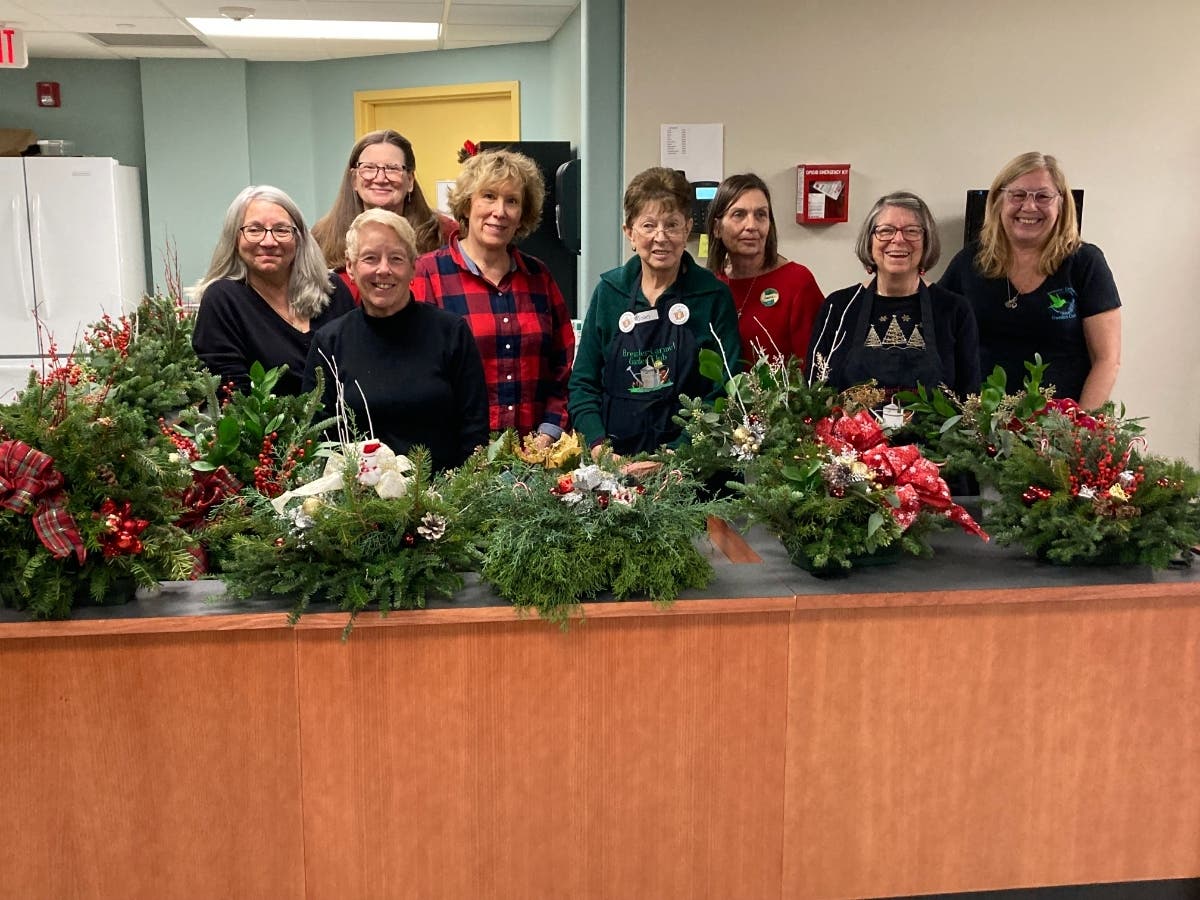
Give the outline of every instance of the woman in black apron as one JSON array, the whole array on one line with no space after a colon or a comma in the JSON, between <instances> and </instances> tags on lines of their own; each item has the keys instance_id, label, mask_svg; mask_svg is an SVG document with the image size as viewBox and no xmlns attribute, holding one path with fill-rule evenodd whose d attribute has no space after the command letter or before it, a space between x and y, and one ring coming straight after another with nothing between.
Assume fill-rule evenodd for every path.
<instances>
[{"instance_id":1,"label":"woman in black apron","mask_svg":"<svg viewBox=\"0 0 1200 900\"><path fill-rule=\"evenodd\" d=\"M732 372L738 371L740 347L737 319L729 289L693 260L684 248L692 227L691 213L692 187L680 172L656 167L641 173L632 180L625 194L625 233L635 254L625 265L603 274L588 306L570 382L569 410L573 424L596 454L606 444L618 455L648 452L679 442L682 429L671 420L680 409L679 396L716 396L722 388L699 374L698 353L705 346L723 354Z\"/></svg>"},{"instance_id":2,"label":"woman in black apron","mask_svg":"<svg viewBox=\"0 0 1200 900\"><path fill-rule=\"evenodd\" d=\"M898 191L878 199L863 225L856 248L857 256L874 278L867 286L859 285L830 294L818 315L808 357L810 377L842 390L874 379L889 400L896 391L915 388L918 384L947 387L961 398L978 391L980 384L977 329L973 315L963 297L923 281L923 274L938 261L940 245L935 222L926 204L914 194Z\"/></svg>"}]
</instances>

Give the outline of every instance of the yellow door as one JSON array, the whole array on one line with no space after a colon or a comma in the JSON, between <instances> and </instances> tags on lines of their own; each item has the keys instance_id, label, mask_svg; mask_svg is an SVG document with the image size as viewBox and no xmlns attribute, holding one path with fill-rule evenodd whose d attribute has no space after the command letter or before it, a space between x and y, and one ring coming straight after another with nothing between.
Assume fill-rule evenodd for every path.
<instances>
[{"instance_id":1,"label":"yellow door","mask_svg":"<svg viewBox=\"0 0 1200 900\"><path fill-rule=\"evenodd\" d=\"M412 143L417 164L417 177L430 204L436 205L436 182L440 180L454 181L459 171L458 152L465 141L514 141L520 139L519 81L355 92L356 139L368 132L379 129L392 129L403 135Z\"/></svg>"}]
</instances>

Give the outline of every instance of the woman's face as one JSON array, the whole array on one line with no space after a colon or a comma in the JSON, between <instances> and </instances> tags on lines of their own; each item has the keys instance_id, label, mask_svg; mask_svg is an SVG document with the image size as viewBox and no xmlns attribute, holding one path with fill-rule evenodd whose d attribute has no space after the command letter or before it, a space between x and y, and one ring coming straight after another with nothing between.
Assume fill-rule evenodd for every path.
<instances>
[{"instance_id":1,"label":"woman's face","mask_svg":"<svg viewBox=\"0 0 1200 900\"><path fill-rule=\"evenodd\" d=\"M359 289L364 312L368 315L378 317L388 316L402 309L409 301L409 286L414 273L413 260L408 249L401 241L395 229L372 221L361 226L358 235L358 254L355 260L348 262L347 268Z\"/></svg>"},{"instance_id":2,"label":"woman's face","mask_svg":"<svg viewBox=\"0 0 1200 900\"><path fill-rule=\"evenodd\" d=\"M651 203L642 207L624 229L642 263L643 268L667 275L678 271L692 222L689 217L672 206L665 206L660 203Z\"/></svg>"},{"instance_id":3,"label":"woman's face","mask_svg":"<svg viewBox=\"0 0 1200 900\"><path fill-rule=\"evenodd\" d=\"M743 192L729 206L719 220L719 236L728 252L733 255L757 258L764 255L770 228L770 206L766 196L761 190L751 189Z\"/></svg>"},{"instance_id":4,"label":"woman's face","mask_svg":"<svg viewBox=\"0 0 1200 900\"><path fill-rule=\"evenodd\" d=\"M1014 247L1022 249L1041 249L1047 243L1060 215L1063 200L1047 169L1037 169L1015 179L1005 186L1003 194L999 201L1001 223L1010 242ZM1042 196L1055 195L1044 204L1039 204L1035 198L1040 192ZM1022 202L1014 202L1012 196L1014 192L1024 192Z\"/></svg>"},{"instance_id":5,"label":"woman's face","mask_svg":"<svg viewBox=\"0 0 1200 900\"><path fill-rule=\"evenodd\" d=\"M383 142L368 145L361 151L353 176L355 190L366 208L383 208L402 215L407 197L413 187L414 177L404 153L400 148L390 143Z\"/></svg>"},{"instance_id":6,"label":"woman's face","mask_svg":"<svg viewBox=\"0 0 1200 900\"><path fill-rule=\"evenodd\" d=\"M924 249L924 231L918 236L912 229L922 229L921 218L914 211L901 207L885 206L877 216L873 227L872 242L872 258L880 274L898 277L919 275L920 264ZM877 234L882 229L894 229L894 233L884 239ZM906 227L913 233L907 238L903 232Z\"/></svg>"},{"instance_id":7,"label":"woman's face","mask_svg":"<svg viewBox=\"0 0 1200 900\"><path fill-rule=\"evenodd\" d=\"M255 199L249 203L243 216L242 229L252 226L267 229L258 243L246 237L245 229L238 232L238 254L251 273L264 279L276 281L287 279L296 255L297 237L295 233L295 223L284 208L275 203L260 199ZM292 229L292 237L288 240L280 241L272 229Z\"/></svg>"},{"instance_id":8,"label":"woman's face","mask_svg":"<svg viewBox=\"0 0 1200 900\"><path fill-rule=\"evenodd\" d=\"M523 210L523 192L520 186L510 180L498 184L481 187L472 195L467 225L467 237L484 248L494 250L505 250L512 242L519 227Z\"/></svg>"}]
</instances>

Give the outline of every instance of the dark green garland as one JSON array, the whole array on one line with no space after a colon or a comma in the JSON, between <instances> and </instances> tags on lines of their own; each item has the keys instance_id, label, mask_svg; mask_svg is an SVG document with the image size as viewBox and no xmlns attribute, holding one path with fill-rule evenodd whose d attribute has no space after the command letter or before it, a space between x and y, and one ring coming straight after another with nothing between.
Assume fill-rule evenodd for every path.
<instances>
[{"instance_id":1,"label":"dark green garland","mask_svg":"<svg viewBox=\"0 0 1200 900\"><path fill-rule=\"evenodd\" d=\"M579 604L609 591L618 601L642 596L661 603L673 601L682 590L704 587L714 574L711 565L694 544L705 531L709 508L697 502L697 483L669 461L639 485L615 475L610 462L604 470L635 494L629 506L610 496L588 491L575 503L566 502L558 492L569 476L513 461L510 468L479 489L476 514L481 524L485 549L481 572L497 593L522 609L536 610L543 617L563 624L574 613L583 611Z\"/></svg>"}]
</instances>

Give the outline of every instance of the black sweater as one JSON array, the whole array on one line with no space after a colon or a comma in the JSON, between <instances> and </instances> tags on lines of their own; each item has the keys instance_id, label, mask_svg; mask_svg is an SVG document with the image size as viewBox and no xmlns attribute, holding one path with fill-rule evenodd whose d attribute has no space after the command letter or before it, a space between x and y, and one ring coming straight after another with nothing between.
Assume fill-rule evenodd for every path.
<instances>
[{"instance_id":1,"label":"black sweater","mask_svg":"<svg viewBox=\"0 0 1200 900\"><path fill-rule=\"evenodd\" d=\"M424 445L431 453L435 470L459 466L477 446L488 440L488 402L482 364L473 335L463 318L428 304L411 300L402 310L388 317L370 317L359 307L316 333L309 354L303 384L305 391L315 387L315 368L320 365L325 375L324 401L327 413L334 414L336 391L329 361L336 365L338 379L344 386L345 404L354 415L356 431L365 436L373 426L373 435L399 454L406 454L413 445Z\"/></svg>"},{"instance_id":2,"label":"black sweater","mask_svg":"<svg viewBox=\"0 0 1200 900\"><path fill-rule=\"evenodd\" d=\"M256 291L243 281L221 279L213 283L205 290L196 318L192 340L197 355L209 370L220 377L222 384L232 380L240 392L247 393L250 387L249 370L254 361L260 362L267 370L286 364L289 370L277 382L275 393L282 395L295 395L301 392L301 381L312 336L319 329L354 308L353 298L340 279L331 276L333 291L328 307L311 321L309 332L300 332L278 315Z\"/></svg>"}]
</instances>

